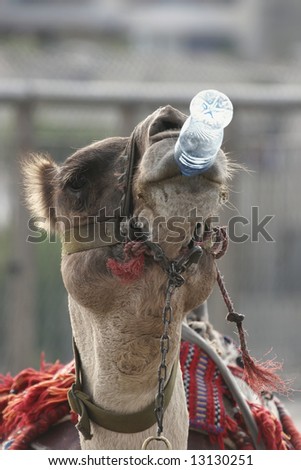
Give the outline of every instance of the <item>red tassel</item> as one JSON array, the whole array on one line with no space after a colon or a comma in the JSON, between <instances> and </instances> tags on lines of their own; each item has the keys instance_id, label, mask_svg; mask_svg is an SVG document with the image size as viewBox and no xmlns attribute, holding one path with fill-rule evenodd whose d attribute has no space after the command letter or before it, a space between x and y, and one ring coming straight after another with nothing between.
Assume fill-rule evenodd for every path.
<instances>
[{"instance_id":1,"label":"red tassel","mask_svg":"<svg viewBox=\"0 0 301 470\"><path fill-rule=\"evenodd\" d=\"M221 450L225 450L224 436L225 435L221 434L216 435L211 433L208 435L211 445L216 446L217 446L217 449Z\"/></svg>"},{"instance_id":2,"label":"red tassel","mask_svg":"<svg viewBox=\"0 0 301 470\"><path fill-rule=\"evenodd\" d=\"M248 353L242 322L238 322L237 325L240 341L242 358L244 366L244 379L253 390L259 395L263 392L271 392L269 393L277 392L287 394L288 392L288 385L277 375L277 371L281 370L282 366L281 364L270 360L260 363L256 362Z\"/></svg>"},{"instance_id":3,"label":"red tassel","mask_svg":"<svg viewBox=\"0 0 301 470\"><path fill-rule=\"evenodd\" d=\"M107 267L111 272L114 276L118 277L122 283L126 284L136 280L141 276L144 268L145 260L144 256L146 248L139 242L128 242L124 247L125 261L121 262L115 260L111 258L107 260Z\"/></svg>"},{"instance_id":4,"label":"red tassel","mask_svg":"<svg viewBox=\"0 0 301 470\"><path fill-rule=\"evenodd\" d=\"M278 398L274 398L280 417L281 422L284 432L287 436L287 438L289 442L294 450L301 450L301 434L297 428L296 427L291 417L288 413L284 406L280 401Z\"/></svg>"},{"instance_id":5,"label":"red tassel","mask_svg":"<svg viewBox=\"0 0 301 470\"><path fill-rule=\"evenodd\" d=\"M143 254L138 257L123 263L119 263L119 262L113 259L108 259L107 266L111 271L113 275L119 278L121 282L125 284L137 280L141 275L143 271L144 265L144 256Z\"/></svg>"},{"instance_id":6,"label":"red tassel","mask_svg":"<svg viewBox=\"0 0 301 470\"><path fill-rule=\"evenodd\" d=\"M39 421L25 424L22 428L14 429L10 435L6 439L9 444L9 450L24 450L28 449L30 444L34 439L47 431L50 427L52 425L58 422L62 418L67 415L69 411L69 407L67 403L64 403L57 406L52 410L47 410L39 416Z\"/></svg>"},{"instance_id":7,"label":"red tassel","mask_svg":"<svg viewBox=\"0 0 301 470\"><path fill-rule=\"evenodd\" d=\"M51 364L46 364L42 355L41 362L41 370L38 371L30 368L20 372L13 380L9 376L1 377L2 385L0 389L3 394L0 398L1 402L0 415L0 442L9 441L9 449L25 449L27 444L35 437L39 435L64 416L68 415L70 411L67 396L67 391L75 380L74 361L64 366L58 362Z\"/></svg>"},{"instance_id":8,"label":"red tassel","mask_svg":"<svg viewBox=\"0 0 301 470\"><path fill-rule=\"evenodd\" d=\"M283 432L281 424L279 420L267 409L257 404L251 403L250 406L258 427L259 435L262 439L265 444L267 450L288 450L283 439Z\"/></svg>"},{"instance_id":9,"label":"red tassel","mask_svg":"<svg viewBox=\"0 0 301 470\"><path fill-rule=\"evenodd\" d=\"M3 412L6 407L7 407L10 396L11 398L10 392L13 382L13 376L12 378L10 374L5 375L5 376L0 374L0 443L1 441L1 436L4 432L3 427Z\"/></svg>"},{"instance_id":10,"label":"red tassel","mask_svg":"<svg viewBox=\"0 0 301 470\"><path fill-rule=\"evenodd\" d=\"M254 391L255 393L260 394L263 392L275 392L275 391L286 394L288 393L288 385L275 373L281 369L281 364L269 360L261 364L255 362L250 356L247 347L244 330L242 324L244 317L245 316L234 311L234 307L229 295L218 267L216 265L217 273L217 281L221 291L224 300L228 310L227 320L236 323L238 331L241 349L242 358L244 365L244 379Z\"/></svg>"},{"instance_id":11,"label":"red tassel","mask_svg":"<svg viewBox=\"0 0 301 470\"><path fill-rule=\"evenodd\" d=\"M261 405L253 402L248 402L253 416L256 422L258 429L258 442L260 439L264 443L266 450L288 450L292 448L283 430L282 424L268 409ZM245 421L240 411L238 411L234 417L238 425L238 429L234 433L230 430L229 435L230 439L234 442L237 449L250 450L254 449L254 445L248 433Z\"/></svg>"},{"instance_id":12,"label":"red tassel","mask_svg":"<svg viewBox=\"0 0 301 470\"><path fill-rule=\"evenodd\" d=\"M8 393L10 390L12 386L13 381L13 377L9 374L5 375L0 374L0 396L3 394Z\"/></svg>"}]
</instances>

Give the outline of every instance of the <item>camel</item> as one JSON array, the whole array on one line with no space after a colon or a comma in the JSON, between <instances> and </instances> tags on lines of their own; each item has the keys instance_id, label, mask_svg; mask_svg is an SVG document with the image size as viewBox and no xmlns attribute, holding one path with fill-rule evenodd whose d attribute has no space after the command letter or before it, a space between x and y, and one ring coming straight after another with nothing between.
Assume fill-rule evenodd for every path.
<instances>
[{"instance_id":1,"label":"camel","mask_svg":"<svg viewBox=\"0 0 301 470\"><path fill-rule=\"evenodd\" d=\"M35 219L37 229L55 233L62 239L61 274L67 291L76 362L76 381L69 393L70 405L80 418L77 425L81 449L159 449L188 449L189 419L179 358L182 324L187 323L186 316L209 298L218 275L215 258L205 243L194 243L203 239L204 231L210 229L210 221L227 199L229 183L234 167L221 149L212 167L202 174L187 177L182 175L174 159L175 144L187 116L168 105L157 109L136 127L130 137L110 137L78 150L59 166L49 155L35 154L24 160L23 167L27 205Z\"/></svg>"},{"instance_id":2,"label":"camel","mask_svg":"<svg viewBox=\"0 0 301 470\"><path fill-rule=\"evenodd\" d=\"M70 221L69 233L82 227L85 233L89 222L105 209L107 220L120 210L123 194L121 178L115 175L122 174L131 145L135 147L135 169L132 185L132 219L137 227L147 232L149 240L159 240L159 244L168 259L175 260L184 252L193 236L199 214L205 221L216 214L225 196L229 170L225 154L220 151L213 167L204 174L188 178L181 175L173 157L173 149L186 116L168 105L156 111L139 124L131 138L108 138L77 151L59 168L50 157L35 156L25 164L25 172L28 204L34 216L45 218L50 229L55 230L64 237L64 219ZM162 333L161 315L167 282L164 270L149 255L143 274L130 283L124 284L108 270L108 260L122 260L125 252L121 243L69 253L69 247L73 248L73 237L70 241L66 241L61 268L63 280L68 293L70 318L74 340L80 355L83 390L96 404L113 413L130 414L140 411L153 402L157 392L157 370L161 361L160 340ZM212 290L216 276L213 258L204 251L198 262L190 266L184 274L185 284L173 294L173 318L170 324L170 342L166 362L168 376L175 367L175 384L171 399L164 415L164 433L172 443L173 449L186 449L188 436L188 415L178 356L182 322L188 312L205 301ZM139 449L146 438L156 434L156 423L149 429L134 433L115 433L91 422L91 439L87 440L81 435L81 448L86 449ZM172 224L173 220L181 224L179 233ZM108 220L107 226L117 224Z\"/></svg>"}]
</instances>

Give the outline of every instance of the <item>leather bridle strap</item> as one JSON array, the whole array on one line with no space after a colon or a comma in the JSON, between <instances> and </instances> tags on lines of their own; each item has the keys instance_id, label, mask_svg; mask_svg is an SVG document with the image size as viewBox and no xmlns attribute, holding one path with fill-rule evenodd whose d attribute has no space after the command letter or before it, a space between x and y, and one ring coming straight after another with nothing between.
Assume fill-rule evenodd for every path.
<instances>
[{"instance_id":1,"label":"leather bridle strap","mask_svg":"<svg viewBox=\"0 0 301 470\"><path fill-rule=\"evenodd\" d=\"M92 438L90 420L96 424L108 430L120 433L136 433L148 429L156 423L156 417L154 411L156 407L155 400L146 407L138 412L126 414L121 414L106 410L93 403L87 394L82 391L80 359L80 355L74 340L73 344L75 364L75 381L68 393L68 399L71 409L80 416L76 427L82 434L84 438L88 440ZM177 363L172 366L172 370L164 391L164 409L167 409L169 403L173 392L178 368Z\"/></svg>"},{"instance_id":2,"label":"leather bridle strap","mask_svg":"<svg viewBox=\"0 0 301 470\"><path fill-rule=\"evenodd\" d=\"M62 245L62 254L67 255L92 249L107 246L111 246L120 243L122 238L120 234L120 218L112 218L99 222L95 221L95 222L85 225L72 227L68 230L66 229L63 236Z\"/></svg>"},{"instance_id":3,"label":"leather bridle strap","mask_svg":"<svg viewBox=\"0 0 301 470\"><path fill-rule=\"evenodd\" d=\"M127 167L125 177L125 192L122 204L121 212L121 216L129 220L133 213L132 187L132 184L135 164L136 154L136 140L137 128L135 128L130 137L130 139L126 150L127 154Z\"/></svg>"},{"instance_id":4,"label":"leather bridle strap","mask_svg":"<svg viewBox=\"0 0 301 470\"><path fill-rule=\"evenodd\" d=\"M128 233L122 233L122 219L129 221L132 216L133 211L132 188L132 184L136 155L136 143L135 141L137 132L135 128L130 138L126 149L127 159L127 166L125 174L125 192L121 202L121 212L119 217L98 221L96 217L93 223L73 227L69 229L65 229L62 242L62 254L67 255L92 249L102 247L116 245L124 241L124 237Z\"/></svg>"}]
</instances>

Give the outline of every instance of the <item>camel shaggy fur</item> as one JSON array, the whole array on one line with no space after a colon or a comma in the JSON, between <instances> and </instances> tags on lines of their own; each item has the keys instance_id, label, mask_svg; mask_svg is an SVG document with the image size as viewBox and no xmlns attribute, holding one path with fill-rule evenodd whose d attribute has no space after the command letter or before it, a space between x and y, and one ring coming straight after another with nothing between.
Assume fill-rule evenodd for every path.
<instances>
[{"instance_id":1,"label":"camel shaggy fur","mask_svg":"<svg viewBox=\"0 0 301 470\"><path fill-rule=\"evenodd\" d=\"M24 164L27 205L41 227L57 233L64 239L73 229L85 231L101 215L112 217L120 207L125 190L132 191L134 223L160 246L169 260L175 260L186 250L201 219L204 221L216 215L227 194L227 182L230 173L226 155L220 150L213 166L204 174L188 177L182 176L174 160L174 146L186 116L168 105L157 110L137 126L132 136L111 138L96 142L77 151L59 166L50 156L32 155ZM116 243L62 255L61 272L68 295L72 333L80 355L83 391L88 395L93 403L112 413L130 414L141 410L154 401L158 385L158 367L161 361L160 342L163 327L161 319L167 280L166 273L151 256L145 256L145 264L138 278L125 283L109 269L108 260L124 262L124 243ZM211 292L216 278L216 271L213 257L204 250L198 262L190 266L183 274L185 283L172 294L173 318L169 327L170 345L166 360L168 377L174 364L176 371L175 387L164 417L164 434L172 444L173 449L187 449L188 415L178 356L182 323L187 313L207 299ZM121 433L108 430L91 422L92 439L86 440L80 435L82 449L139 449L146 438L156 434L157 424L141 432ZM123 174L127 165L130 142L135 150L135 167L131 187L125 188ZM153 445L162 448L161 443L155 441Z\"/></svg>"}]
</instances>

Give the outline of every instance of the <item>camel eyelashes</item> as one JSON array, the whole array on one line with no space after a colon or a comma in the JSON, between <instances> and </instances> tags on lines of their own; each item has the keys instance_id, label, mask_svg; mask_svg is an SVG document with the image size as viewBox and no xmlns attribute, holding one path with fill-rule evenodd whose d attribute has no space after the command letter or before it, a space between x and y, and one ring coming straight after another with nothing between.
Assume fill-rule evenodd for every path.
<instances>
[{"instance_id":1,"label":"camel eyelashes","mask_svg":"<svg viewBox=\"0 0 301 470\"><path fill-rule=\"evenodd\" d=\"M67 188L74 192L76 192L82 190L86 185L88 181L88 180L85 176L81 175L77 175L75 176L74 176L69 179L66 184Z\"/></svg>"}]
</instances>

